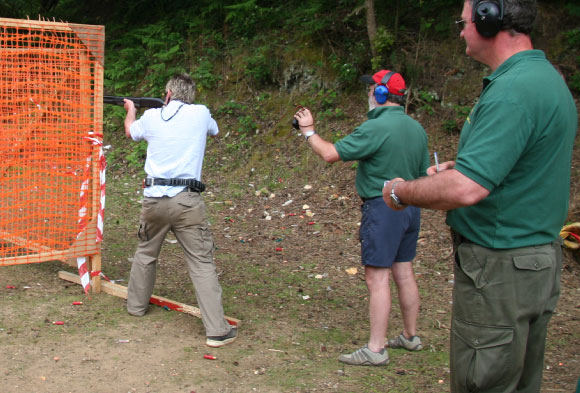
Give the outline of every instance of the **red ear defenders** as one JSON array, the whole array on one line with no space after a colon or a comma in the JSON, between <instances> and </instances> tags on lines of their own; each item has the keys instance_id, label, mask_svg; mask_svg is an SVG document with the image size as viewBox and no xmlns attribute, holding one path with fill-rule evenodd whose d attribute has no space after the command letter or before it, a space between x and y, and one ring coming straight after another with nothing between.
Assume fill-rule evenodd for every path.
<instances>
[{"instance_id":1,"label":"red ear defenders","mask_svg":"<svg viewBox=\"0 0 580 393\"><path fill-rule=\"evenodd\" d=\"M475 24L477 32L484 37L489 38L494 36L501 30L504 16L504 9L503 0L499 0L499 2L484 0L476 0L473 5L472 12L472 22Z\"/></svg>"},{"instance_id":2,"label":"red ear defenders","mask_svg":"<svg viewBox=\"0 0 580 393\"><path fill-rule=\"evenodd\" d=\"M394 73L395 72L391 71L387 73L386 73L379 84L375 86L374 95L376 100L378 104L383 104L387 101L389 93L388 87L387 86L388 82Z\"/></svg>"}]
</instances>

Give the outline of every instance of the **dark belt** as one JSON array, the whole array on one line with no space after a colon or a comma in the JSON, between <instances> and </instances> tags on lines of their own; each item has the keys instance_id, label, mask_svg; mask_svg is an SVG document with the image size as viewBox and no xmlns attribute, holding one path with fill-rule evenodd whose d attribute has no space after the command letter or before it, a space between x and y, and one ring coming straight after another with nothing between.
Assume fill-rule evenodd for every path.
<instances>
[{"instance_id":1,"label":"dark belt","mask_svg":"<svg viewBox=\"0 0 580 393\"><path fill-rule=\"evenodd\" d=\"M360 197L363 203L365 203L367 201L372 200L378 198L382 198L382 196L376 196L378 197L374 197L368 198Z\"/></svg>"},{"instance_id":2,"label":"dark belt","mask_svg":"<svg viewBox=\"0 0 580 393\"><path fill-rule=\"evenodd\" d=\"M454 246L458 246L459 244L464 243L473 244L473 242L466 238L464 236L452 229L451 230L451 235Z\"/></svg>"},{"instance_id":3,"label":"dark belt","mask_svg":"<svg viewBox=\"0 0 580 393\"><path fill-rule=\"evenodd\" d=\"M172 178L168 179L160 178L145 178L143 184L143 188L147 187L159 185L160 186L184 186L188 188L192 192L203 192L206 188L205 184L195 179L190 179Z\"/></svg>"}]
</instances>

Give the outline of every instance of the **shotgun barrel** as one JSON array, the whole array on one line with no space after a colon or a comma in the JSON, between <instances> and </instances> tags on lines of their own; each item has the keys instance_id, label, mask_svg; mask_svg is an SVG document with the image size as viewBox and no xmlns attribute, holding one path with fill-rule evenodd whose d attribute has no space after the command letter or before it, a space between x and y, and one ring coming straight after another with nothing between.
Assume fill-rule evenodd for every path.
<instances>
[{"instance_id":1,"label":"shotgun barrel","mask_svg":"<svg viewBox=\"0 0 580 393\"><path fill-rule=\"evenodd\" d=\"M106 104L111 104L115 105L124 106L124 99L128 99L134 102L136 108L142 108L140 107L149 108L160 108L165 104L164 101L158 98L146 97L134 97L112 96L104 96L102 101Z\"/></svg>"}]
</instances>

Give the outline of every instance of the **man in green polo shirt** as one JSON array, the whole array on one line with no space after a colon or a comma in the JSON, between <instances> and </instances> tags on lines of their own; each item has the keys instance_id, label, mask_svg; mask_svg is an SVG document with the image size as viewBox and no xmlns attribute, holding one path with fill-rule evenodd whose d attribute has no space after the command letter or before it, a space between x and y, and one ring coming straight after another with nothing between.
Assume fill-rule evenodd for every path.
<instances>
[{"instance_id":1,"label":"man in green polo shirt","mask_svg":"<svg viewBox=\"0 0 580 393\"><path fill-rule=\"evenodd\" d=\"M441 164L438 171L431 166L428 177L416 181L392 180L383 190L384 200L390 207L402 209L406 205L448 210L447 221L452 230L455 248L455 272L450 362L451 362L451 392L540 392L547 327L559 297L562 256L559 232L566 218L569 200L571 158L577 127L576 106L564 80L541 51L533 49L530 35L536 14L535 0L511 0L495 1L465 0L461 17L462 29L460 36L466 41L466 54L489 66L494 72L484 80L481 96L465 122L460 138L456 160Z\"/></svg>"},{"instance_id":2,"label":"man in green polo shirt","mask_svg":"<svg viewBox=\"0 0 580 393\"><path fill-rule=\"evenodd\" d=\"M368 343L350 354L344 354L339 357L340 361L353 365L383 366L389 362L389 355L384 347L391 303L389 281L391 271L398 290L399 300L404 323L403 332L388 341L389 348L404 348L411 351L421 350L423 345L416 333L419 310L419 295L411 262L415 256L420 223L420 209L411 208L404 212L391 209L382 202L382 191L385 181L395 176L401 176L409 180L424 176L429 165L429 156L427 148L427 137L423 127L404 112L405 82L400 74L386 69L373 74L361 77L361 81L368 85L368 96L369 106L368 119L349 135L333 144L325 140L314 132L314 118L307 108L300 109L295 115L301 131L314 151L327 162L344 161L358 161L356 180L356 190L363 201L360 234L362 263L365 267L365 278L369 292L370 336Z\"/></svg>"}]
</instances>

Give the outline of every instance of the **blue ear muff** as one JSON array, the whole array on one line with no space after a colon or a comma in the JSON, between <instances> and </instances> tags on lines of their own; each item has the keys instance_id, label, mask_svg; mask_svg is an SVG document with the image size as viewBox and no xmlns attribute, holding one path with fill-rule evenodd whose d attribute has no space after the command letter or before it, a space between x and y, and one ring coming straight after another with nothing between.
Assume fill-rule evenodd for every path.
<instances>
[{"instance_id":1,"label":"blue ear muff","mask_svg":"<svg viewBox=\"0 0 580 393\"><path fill-rule=\"evenodd\" d=\"M387 87L382 85L379 85L375 87L374 94L376 100L378 104L383 104L387 101L389 93L389 91Z\"/></svg>"}]
</instances>

